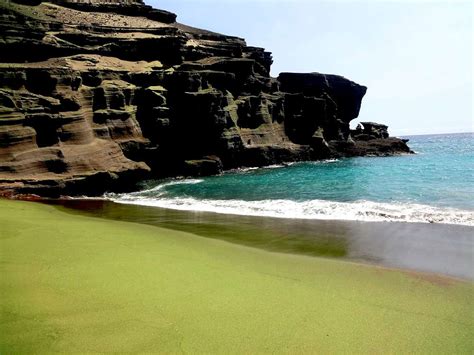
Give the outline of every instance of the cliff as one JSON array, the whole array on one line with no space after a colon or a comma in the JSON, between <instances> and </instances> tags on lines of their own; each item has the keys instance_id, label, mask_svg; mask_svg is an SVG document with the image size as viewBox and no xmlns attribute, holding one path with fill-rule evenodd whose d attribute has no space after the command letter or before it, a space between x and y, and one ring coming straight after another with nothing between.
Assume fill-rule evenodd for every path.
<instances>
[{"instance_id":1,"label":"cliff","mask_svg":"<svg viewBox=\"0 0 474 355\"><path fill-rule=\"evenodd\" d=\"M241 39L190 27L176 22L176 15L144 5L141 1L115 0L104 4L97 0L90 2L59 0L49 3L27 0L17 3L0 1L0 190L54 196L62 194L94 194L135 188L135 183L146 178L183 175L205 175L245 166L260 166L289 161L312 160L343 156L369 155L387 155L410 152L405 141L388 137L385 126L367 124L351 132L349 122L358 116L366 88L340 76L315 73L281 73L278 78L269 77L272 55L261 48L250 47Z\"/></svg>"}]
</instances>

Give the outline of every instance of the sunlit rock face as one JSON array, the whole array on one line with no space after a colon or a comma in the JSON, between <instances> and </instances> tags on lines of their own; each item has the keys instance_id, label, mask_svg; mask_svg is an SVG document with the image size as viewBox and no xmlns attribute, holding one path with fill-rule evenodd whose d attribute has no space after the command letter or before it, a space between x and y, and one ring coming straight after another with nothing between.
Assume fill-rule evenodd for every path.
<instances>
[{"instance_id":1,"label":"sunlit rock face","mask_svg":"<svg viewBox=\"0 0 474 355\"><path fill-rule=\"evenodd\" d=\"M272 55L263 49L247 46L243 39L194 28L176 22L176 14L156 9L134 0L59 0L48 3L26 0L0 4L0 190L16 193L35 193L43 195L90 194L135 189L135 183L150 177L215 174L227 169L302 160L313 160L340 156L397 154L410 151L404 141L388 137L386 126L370 123L365 129L350 131L349 122L357 117L366 88L340 76L315 73L283 73L277 78L269 77Z\"/></svg>"}]
</instances>

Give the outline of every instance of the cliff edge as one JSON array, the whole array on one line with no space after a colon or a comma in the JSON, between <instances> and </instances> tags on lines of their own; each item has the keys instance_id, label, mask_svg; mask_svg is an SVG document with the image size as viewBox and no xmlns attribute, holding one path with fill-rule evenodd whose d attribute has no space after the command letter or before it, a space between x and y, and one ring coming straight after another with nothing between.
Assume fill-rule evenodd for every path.
<instances>
[{"instance_id":1,"label":"cliff edge","mask_svg":"<svg viewBox=\"0 0 474 355\"><path fill-rule=\"evenodd\" d=\"M48 3L34 0L19 0L12 2L0 1L0 190L49 196L86 194L95 195L108 191L133 190L137 182L152 177L210 175L229 169L303 160L313 160L344 156L373 155L388 155L411 152L404 140L388 137L387 126L367 122L351 132L349 122L357 117L367 88L340 76L315 73L281 73L278 78L269 77L272 55L263 49L247 46L243 39L194 28L176 22L176 14L152 8L139 0L56 0Z\"/></svg>"}]
</instances>

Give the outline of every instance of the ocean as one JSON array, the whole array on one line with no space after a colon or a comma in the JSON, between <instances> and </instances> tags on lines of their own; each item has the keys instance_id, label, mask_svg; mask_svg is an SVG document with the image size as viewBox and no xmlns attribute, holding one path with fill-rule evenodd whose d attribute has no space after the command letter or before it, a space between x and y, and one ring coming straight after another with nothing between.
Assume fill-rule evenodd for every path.
<instances>
[{"instance_id":1,"label":"ocean","mask_svg":"<svg viewBox=\"0 0 474 355\"><path fill-rule=\"evenodd\" d=\"M305 162L254 169L244 169L228 172L218 176L195 179L176 179L145 182L141 191L124 194L107 194L107 198L115 202L172 209L255 216L302 219L406 222L456 224L474 226L474 133L429 135L407 137L411 148L417 154L391 157L369 157L337 159L315 162Z\"/></svg>"}]
</instances>

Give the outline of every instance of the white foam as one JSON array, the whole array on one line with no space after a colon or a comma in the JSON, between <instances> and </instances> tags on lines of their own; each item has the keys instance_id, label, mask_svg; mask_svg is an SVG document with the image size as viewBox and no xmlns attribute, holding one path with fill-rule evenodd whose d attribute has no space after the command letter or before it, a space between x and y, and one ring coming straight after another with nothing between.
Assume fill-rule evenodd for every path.
<instances>
[{"instance_id":1,"label":"white foam","mask_svg":"<svg viewBox=\"0 0 474 355\"><path fill-rule=\"evenodd\" d=\"M201 179L186 179L184 180L176 180L161 184L149 189L139 191L126 194L121 194L109 193L105 194L105 199L113 200L122 198L126 198L146 196L153 193L153 197L156 198L160 196L159 192L165 189L166 187L174 185L182 185L197 184L205 181Z\"/></svg>"},{"instance_id":2,"label":"white foam","mask_svg":"<svg viewBox=\"0 0 474 355\"><path fill-rule=\"evenodd\" d=\"M274 169L286 168L291 166L303 164L308 164L308 163L313 165L330 164L340 162L340 161L341 160L333 158L335 159L328 159L309 162L306 161L302 162L303 161L297 162L291 162L280 164L269 165L261 167L250 167L238 168L227 171L227 173L245 173L252 172L257 170Z\"/></svg>"},{"instance_id":3,"label":"white foam","mask_svg":"<svg viewBox=\"0 0 474 355\"><path fill-rule=\"evenodd\" d=\"M474 226L474 211L467 211L449 208L442 208L418 204L400 203L383 203L367 201L340 202L321 200L313 200L300 202L288 200L263 200L255 201L233 200L214 200L206 199L200 200L193 198L172 198L161 195L149 197L143 195L147 193L143 191L137 193L109 196L113 202L156 207L180 210L209 212L240 215L273 217L280 218L340 220L382 222L440 223L445 224L454 224ZM167 184L188 183L198 183L199 181L186 180L182 182L175 182ZM155 191L162 189L164 185L161 185L149 191Z\"/></svg>"},{"instance_id":4,"label":"white foam","mask_svg":"<svg viewBox=\"0 0 474 355\"><path fill-rule=\"evenodd\" d=\"M231 172L248 172L258 170L262 168L258 167L248 167L246 168L240 168L232 170L229 171Z\"/></svg>"},{"instance_id":5,"label":"white foam","mask_svg":"<svg viewBox=\"0 0 474 355\"><path fill-rule=\"evenodd\" d=\"M286 167L289 165L279 164L273 164L275 165L270 165L262 167L262 169L277 169Z\"/></svg>"},{"instance_id":6,"label":"white foam","mask_svg":"<svg viewBox=\"0 0 474 355\"><path fill-rule=\"evenodd\" d=\"M239 168L228 171L228 172L235 173L243 173L255 171L259 170L270 169L275 169L284 168L290 166L290 164L276 164L272 165L269 165L261 167L249 167Z\"/></svg>"},{"instance_id":7,"label":"white foam","mask_svg":"<svg viewBox=\"0 0 474 355\"><path fill-rule=\"evenodd\" d=\"M323 164L327 164L336 163L340 161L341 160L337 159L333 158L334 159L329 159L317 161L312 162L313 165Z\"/></svg>"}]
</instances>

